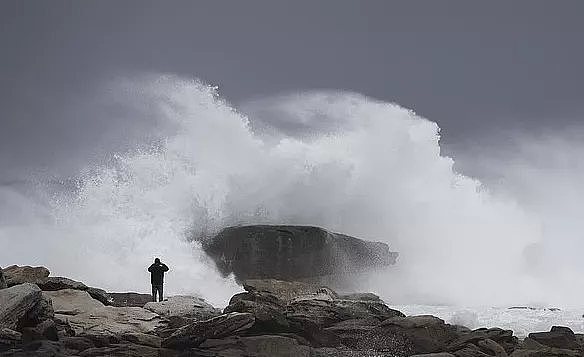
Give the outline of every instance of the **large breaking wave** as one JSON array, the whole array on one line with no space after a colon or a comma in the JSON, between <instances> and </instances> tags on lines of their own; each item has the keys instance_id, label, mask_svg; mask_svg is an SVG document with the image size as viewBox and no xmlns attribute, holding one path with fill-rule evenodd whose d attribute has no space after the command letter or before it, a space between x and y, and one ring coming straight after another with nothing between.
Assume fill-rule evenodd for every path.
<instances>
[{"instance_id":1,"label":"large breaking wave","mask_svg":"<svg viewBox=\"0 0 584 357\"><path fill-rule=\"evenodd\" d=\"M0 247L1 264L45 264L56 274L68 275L112 291L146 291L148 280L146 267L154 256L160 256L172 269L167 281L169 293L199 293L217 304L224 302L238 287L232 279L219 277L192 237L207 236L227 225L246 223L276 223L317 225L366 239L384 241L400 253L399 266L361 279L363 287L374 290L389 300L403 303L494 304L541 302L549 298L544 281L534 275L524 252L541 239L541 225L513 201L490 193L480 182L454 171L453 160L440 154L439 126L407 109L353 93L330 91L308 92L253 101L236 109L220 98L215 87L170 75L118 81L111 93L130 115L155 118L141 144L89 166L75 177L49 185L45 178L36 181L35 194L4 188L0 193Z\"/></svg>"}]
</instances>

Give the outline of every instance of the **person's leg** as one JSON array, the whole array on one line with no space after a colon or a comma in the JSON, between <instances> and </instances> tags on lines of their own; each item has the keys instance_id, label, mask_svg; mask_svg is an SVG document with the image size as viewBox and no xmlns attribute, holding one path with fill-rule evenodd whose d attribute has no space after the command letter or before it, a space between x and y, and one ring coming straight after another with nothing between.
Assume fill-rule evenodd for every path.
<instances>
[{"instance_id":1,"label":"person's leg","mask_svg":"<svg viewBox=\"0 0 584 357\"><path fill-rule=\"evenodd\" d=\"M163 301L163 285L160 285L159 288L159 295L160 301Z\"/></svg>"},{"instance_id":2,"label":"person's leg","mask_svg":"<svg viewBox=\"0 0 584 357\"><path fill-rule=\"evenodd\" d=\"M152 285L152 301L154 302L158 301L156 299L156 296L157 290L155 285Z\"/></svg>"}]
</instances>

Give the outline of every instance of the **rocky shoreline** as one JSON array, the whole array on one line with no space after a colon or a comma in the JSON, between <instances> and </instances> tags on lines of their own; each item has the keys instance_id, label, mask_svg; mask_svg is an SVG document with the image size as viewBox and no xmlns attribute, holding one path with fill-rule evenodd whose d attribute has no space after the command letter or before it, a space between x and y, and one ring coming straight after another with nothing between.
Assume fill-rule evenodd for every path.
<instances>
[{"instance_id":1,"label":"rocky shoreline","mask_svg":"<svg viewBox=\"0 0 584 357\"><path fill-rule=\"evenodd\" d=\"M148 302L150 295L131 293L110 293L64 277L52 277L45 267L11 266L3 270L5 285L0 291L0 356L206 356L271 356L342 357L357 356L400 357L404 356L455 357L495 356L500 357L584 356L584 337L565 327L553 327L551 331L533 333L522 341L514 336L512 331L495 328L470 330L462 326L450 325L434 316L407 316L389 307L376 295L369 293L341 295L323 285L268 279L244 280L243 285L245 291L232 297L227 307L220 311L200 298L191 296L173 296L162 302Z\"/></svg>"}]
</instances>

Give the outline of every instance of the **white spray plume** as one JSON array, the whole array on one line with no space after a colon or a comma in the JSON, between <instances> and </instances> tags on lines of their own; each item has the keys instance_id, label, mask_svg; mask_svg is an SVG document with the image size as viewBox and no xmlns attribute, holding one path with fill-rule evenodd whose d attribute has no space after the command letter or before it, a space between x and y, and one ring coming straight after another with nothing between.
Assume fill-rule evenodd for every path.
<instances>
[{"instance_id":1,"label":"white spray plume","mask_svg":"<svg viewBox=\"0 0 584 357\"><path fill-rule=\"evenodd\" d=\"M0 255L1 264L44 264L57 274L70 276L113 291L147 291L147 265L157 255L171 267L167 281L169 293L198 293L220 305L238 288L232 279L220 277L192 237L211 234L224 226L243 223L279 223L316 225L365 239L384 241L400 253L399 266L372 277L362 284L392 301L463 304L499 304L544 301L549 297L544 284L528 270L523 251L541 240L541 225L513 201L493 195L476 180L454 172L452 159L440 155L439 126L395 104L381 102L353 93L326 91L310 92L255 101L243 106L241 114L218 96L216 89L199 82L172 76L150 76L136 80L119 81L112 92L129 113L156 119L147 141L137 149L114 156L107 164L92 164L76 178L74 190L41 189L44 199L7 190L0 191L2 217L0 231Z\"/></svg>"}]
</instances>

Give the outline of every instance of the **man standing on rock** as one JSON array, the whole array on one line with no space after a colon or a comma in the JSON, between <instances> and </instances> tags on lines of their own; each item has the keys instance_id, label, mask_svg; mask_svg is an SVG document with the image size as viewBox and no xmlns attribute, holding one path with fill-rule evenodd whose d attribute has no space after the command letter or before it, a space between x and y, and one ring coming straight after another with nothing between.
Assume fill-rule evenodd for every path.
<instances>
[{"instance_id":1,"label":"man standing on rock","mask_svg":"<svg viewBox=\"0 0 584 357\"><path fill-rule=\"evenodd\" d=\"M157 301L156 297L158 292L159 301L163 301L163 293L164 273L170 270L165 264L161 263L160 258L155 258L154 263L147 269L151 274L152 294L152 298L155 303Z\"/></svg>"}]
</instances>

